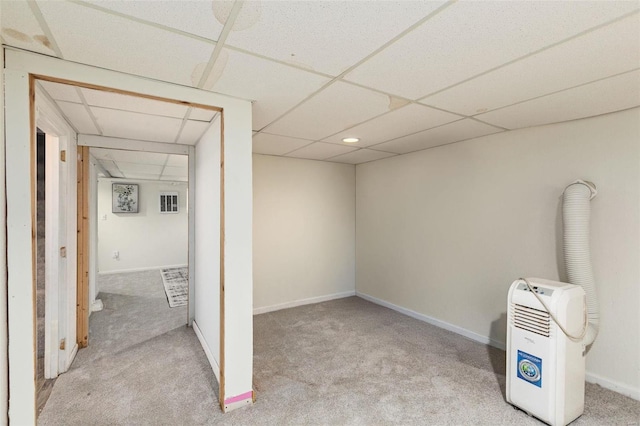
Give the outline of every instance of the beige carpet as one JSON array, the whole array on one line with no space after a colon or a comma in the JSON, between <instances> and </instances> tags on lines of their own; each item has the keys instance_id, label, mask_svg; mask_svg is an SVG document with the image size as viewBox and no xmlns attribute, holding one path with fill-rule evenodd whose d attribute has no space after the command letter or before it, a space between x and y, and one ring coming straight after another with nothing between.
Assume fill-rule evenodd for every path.
<instances>
[{"instance_id":1,"label":"beige carpet","mask_svg":"<svg viewBox=\"0 0 640 426\"><path fill-rule=\"evenodd\" d=\"M541 423L504 402L504 353L357 298L344 299L254 316L254 377L258 400L254 406L223 415L216 404L217 385L194 333L185 327L171 329L115 351L89 357L79 357L71 372L60 377L40 418L42 425L188 425L211 424L247 425L470 425L535 425ZM587 385L587 409L574 425L627 425L640 423L640 403L594 385ZM114 320L117 309L105 310L101 322ZM141 323L156 320L146 317ZM142 296L138 303L147 303Z\"/></svg>"}]
</instances>

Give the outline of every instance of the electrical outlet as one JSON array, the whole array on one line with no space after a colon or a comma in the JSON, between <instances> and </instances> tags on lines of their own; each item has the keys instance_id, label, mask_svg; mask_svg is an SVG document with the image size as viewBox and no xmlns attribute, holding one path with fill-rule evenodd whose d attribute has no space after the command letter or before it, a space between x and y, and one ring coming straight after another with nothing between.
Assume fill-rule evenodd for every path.
<instances>
[{"instance_id":1,"label":"electrical outlet","mask_svg":"<svg viewBox=\"0 0 640 426\"><path fill-rule=\"evenodd\" d=\"M113 258L117 260L119 260L119 251L114 251L113 254Z\"/></svg>"}]
</instances>

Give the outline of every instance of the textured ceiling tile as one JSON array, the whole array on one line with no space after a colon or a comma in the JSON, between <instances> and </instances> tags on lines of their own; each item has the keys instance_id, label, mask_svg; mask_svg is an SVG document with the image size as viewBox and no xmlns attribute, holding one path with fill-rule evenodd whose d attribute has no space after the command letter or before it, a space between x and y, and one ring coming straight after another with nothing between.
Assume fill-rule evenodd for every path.
<instances>
[{"instance_id":1,"label":"textured ceiling tile","mask_svg":"<svg viewBox=\"0 0 640 426\"><path fill-rule=\"evenodd\" d=\"M1 34L7 45L16 47L48 55L56 56L51 41L47 38L26 1L17 0L19 1L2 1L1 26L2 29Z\"/></svg>"},{"instance_id":2,"label":"textured ceiling tile","mask_svg":"<svg viewBox=\"0 0 640 426\"><path fill-rule=\"evenodd\" d=\"M134 151L94 148L91 148L91 152L97 160L110 160L118 162L134 163L145 164L160 165L160 166L164 165L167 159L167 154Z\"/></svg>"},{"instance_id":3,"label":"textured ceiling tile","mask_svg":"<svg viewBox=\"0 0 640 426\"><path fill-rule=\"evenodd\" d=\"M520 128L554 123L588 117L640 106L640 71L634 71L581 86L483 114L479 115L478 119L510 129Z\"/></svg>"},{"instance_id":4,"label":"textured ceiling tile","mask_svg":"<svg viewBox=\"0 0 640 426\"><path fill-rule=\"evenodd\" d=\"M216 7L216 3L223 2L201 1L189 1L185 0L175 1L162 1L158 0L150 1L137 1L119 0L103 1L90 0L86 2L96 6L182 31L214 40L218 40L225 21L220 21L216 15L221 16L220 7Z\"/></svg>"},{"instance_id":5,"label":"textured ceiling tile","mask_svg":"<svg viewBox=\"0 0 640 426\"><path fill-rule=\"evenodd\" d=\"M260 130L328 82L328 78L281 64L231 50L223 49L204 88L249 100L257 100L253 105L253 130Z\"/></svg>"},{"instance_id":6,"label":"textured ceiling tile","mask_svg":"<svg viewBox=\"0 0 640 426\"><path fill-rule=\"evenodd\" d=\"M190 145L194 145L198 142L200 138L209 127L211 124L208 122L192 120L188 120L184 127L179 137L177 142L181 144Z\"/></svg>"},{"instance_id":7,"label":"textured ceiling tile","mask_svg":"<svg viewBox=\"0 0 640 426\"><path fill-rule=\"evenodd\" d=\"M365 1L269 1L259 2L247 1L243 7L244 16L241 14L227 40L230 45L303 67L332 75L338 75L360 60L440 6L444 2L438 1Z\"/></svg>"},{"instance_id":8,"label":"textured ceiling tile","mask_svg":"<svg viewBox=\"0 0 640 426\"><path fill-rule=\"evenodd\" d=\"M392 100L385 95L342 82L336 82L313 97L273 124L267 127L267 132L313 140L319 140L388 111Z\"/></svg>"},{"instance_id":9,"label":"textured ceiling tile","mask_svg":"<svg viewBox=\"0 0 640 426\"><path fill-rule=\"evenodd\" d=\"M164 181L174 181L187 182L188 180L188 176L169 176L163 175L161 176L160 176L159 180Z\"/></svg>"},{"instance_id":10,"label":"textured ceiling tile","mask_svg":"<svg viewBox=\"0 0 640 426\"><path fill-rule=\"evenodd\" d=\"M283 155L294 150L301 148L312 143L312 141L283 136L260 133L253 136L253 153L273 155Z\"/></svg>"},{"instance_id":11,"label":"textured ceiling tile","mask_svg":"<svg viewBox=\"0 0 640 426\"><path fill-rule=\"evenodd\" d=\"M455 142L482 136L503 131L501 129L469 119L464 119L459 121L448 124L394 140L377 145L373 148L380 150L402 154L429 148Z\"/></svg>"},{"instance_id":12,"label":"textured ceiling tile","mask_svg":"<svg viewBox=\"0 0 640 426\"><path fill-rule=\"evenodd\" d=\"M325 139L325 141L344 144L350 146L365 147L393 139L460 119L460 116L415 104L410 104L347 130L338 134ZM356 143L345 143L341 140L348 137L355 137L361 140Z\"/></svg>"},{"instance_id":13,"label":"textured ceiling tile","mask_svg":"<svg viewBox=\"0 0 640 426\"><path fill-rule=\"evenodd\" d=\"M133 96L99 90L85 89L83 87L82 91L86 101L91 106L95 106L120 110L138 112L147 114L179 118L183 118L188 108L189 107L183 105Z\"/></svg>"},{"instance_id":14,"label":"textured ceiling tile","mask_svg":"<svg viewBox=\"0 0 640 426\"><path fill-rule=\"evenodd\" d=\"M98 160L99 162L106 171L113 177L124 177L124 174L119 170L114 162L110 160L106 160L102 159L104 160Z\"/></svg>"},{"instance_id":15,"label":"textured ceiling tile","mask_svg":"<svg viewBox=\"0 0 640 426\"><path fill-rule=\"evenodd\" d=\"M71 3L54 1L38 3L56 39L65 59L123 72L186 85L194 85L192 75L199 64L208 61L213 50L214 44L200 41L146 25L135 23L130 20Z\"/></svg>"},{"instance_id":16,"label":"textured ceiling tile","mask_svg":"<svg viewBox=\"0 0 640 426\"><path fill-rule=\"evenodd\" d=\"M189 119L194 120L204 121L211 122L215 117L218 113L217 111L209 110L201 108L192 108L191 115L190 113Z\"/></svg>"},{"instance_id":17,"label":"textured ceiling tile","mask_svg":"<svg viewBox=\"0 0 640 426\"><path fill-rule=\"evenodd\" d=\"M369 149L360 149L360 150L349 153L332 158L328 161L345 163L352 164L358 164L377 160L397 155L392 153L377 151Z\"/></svg>"},{"instance_id":18,"label":"textured ceiling tile","mask_svg":"<svg viewBox=\"0 0 640 426\"><path fill-rule=\"evenodd\" d=\"M166 166L162 172L162 176L179 177L188 177L188 168L186 167L176 167Z\"/></svg>"},{"instance_id":19,"label":"textured ceiling tile","mask_svg":"<svg viewBox=\"0 0 640 426\"><path fill-rule=\"evenodd\" d=\"M159 178L161 172L163 167L159 165L147 164L134 163L120 162L116 162L117 166L124 174L128 176L133 173L144 174L157 174Z\"/></svg>"},{"instance_id":20,"label":"textured ceiling tile","mask_svg":"<svg viewBox=\"0 0 640 426\"><path fill-rule=\"evenodd\" d=\"M50 82L46 81L38 80L38 84L45 90L52 99L57 100L70 102L77 103L83 103L77 93L77 88L73 86L65 84L55 83Z\"/></svg>"},{"instance_id":21,"label":"textured ceiling tile","mask_svg":"<svg viewBox=\"0 0 640 426\"><path fill-rule=\"evenodd\" d=\"M420 98L554 43L620 16L638 8L638 2L475 2L468 1L455 3L347 75L345 79L412 99Z\"/></svg>"},{"instance_id":22,"label":"textured ceiling tile","mask_svg":"<svg viewBox=\"0 0 640 426\"><path fill-rule=\"evenodd\" d=\"M640 15L636 14L610 25L544 51L424 99L421 102L468 115L472 115L494 109L624 72L640 67Z\"/></svg>"},{"instance_id":23,"label":"textured ceiling tile","mask_svg":"<svg viewBox=\"0 0 640 426\"><path fill-rule=\"evenodd\" d=\"M166 165L170 167L188 167L188 156L184 155L169 155Z\"/></svg>"},{"instance_id":24,"label":"textured ceiling tile","mask_svg":"<svg viewBox=\"0 0 640 426\"><path fill-rule=\"evenodd\" d=\"M174 142L181 125L182 120L175 118L157 116L96 107L90 107L93 113L102 129L105 136L151 141L170 143Z\"/></svg>"},{"instance_id":25,"label":"textured ceiling tile","mask_svg":"<svg viewBox=\"0 0 640 426\"><path fill-rule=\"evenodd\" d=\"M79 133L85 134L98 135L99 133L94 124L90 116L86 110L83 104L72 103L63 101L57 101L56 103L62 112Z\"/></svg>"},{"instance_id":26,"label":"textured ceiling tile","mask_svg":"<svg viewBox=\"0 0 640 426\"><path fill-rule=\"evenodd\" d=\"M319 160L323 160L359 149L356 147L352 147L341 145L320 142L316 142L292 152L291 152L285 156L289 157Z\"/></svg>"}]
</instances>

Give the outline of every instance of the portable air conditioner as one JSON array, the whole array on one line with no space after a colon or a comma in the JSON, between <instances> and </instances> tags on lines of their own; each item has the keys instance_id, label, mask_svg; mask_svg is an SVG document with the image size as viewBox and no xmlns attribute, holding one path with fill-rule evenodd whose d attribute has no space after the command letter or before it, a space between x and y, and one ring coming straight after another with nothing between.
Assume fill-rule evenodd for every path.
<instances>
[{"instance_id":1,"label":"portable air conditioner","mask_svg":"<svg viewBox=\"0 0 640 426\"><path fill-rule=\"evenodd\" d=\"M506 398L508 402L535 417L551 425L566 425L581 415L584 408L585 363L583 343L581 338L584 334L586 317L585 309L585 292L581 286L535 278L517 280L511 285L508 296ZM569 338L557 324L555 320L573 337Z\"/></svg>"}]
</instances>

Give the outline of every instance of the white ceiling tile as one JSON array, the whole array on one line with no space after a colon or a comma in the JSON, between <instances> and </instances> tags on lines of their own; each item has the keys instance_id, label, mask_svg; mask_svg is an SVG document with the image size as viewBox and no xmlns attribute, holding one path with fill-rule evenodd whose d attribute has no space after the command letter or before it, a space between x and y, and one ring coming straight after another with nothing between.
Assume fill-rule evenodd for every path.
<instances>
[{"instance_id":1,"label":"white ceiling tile","mask_svg":"<svg viewBox=\"0 0 640 426\"><path fill-rule=\"evenodd\" d=\"M141 1L113 0L109 1L99 0L89 0L86 2L97 6L131 16L210 39L217 40L222 30L224 22L220 22L214 14L214 8L220 8L215 4L224 2L198 1L161 1L157 0L151 1Z\"/></svg>"},{"instance_id":2,"label":"white ceiling tile","mask_svg":"<svg viewBox=\"0 0 640 426\"><path fill-rule=\"evenodd\" d=\"M488 113L479 115L478 119L510 129L520 128L578 119L635 107L640 105L640 71L634 71L595 82L493 111Z\"/></svg>"},{"instance_id":3,"label":"white ceiling tile","mask_svg":"<svg viewBox=\"0 0 640 426\"><path fill-rule=\"evenodd\" d=\"M308 100L281 119L267 127L267 132L313 140L319 140L388 111L391 100L389 96L339 81L333 84Z\"/></svg>"},{"instance_id":4,"label":"white ceiling tile","mask_svg":"<svg viewBox=\"0 0 640 426\"><path fill-rule=\"evenodd\" d=\"M157 181L161 180L160 178L160 174L154 173L143 173L135 171L131 171L131 172L124 173L124 177L127 179L134 179L153 180Z\"/></svg>"},{"instance_id":5,"label":"white ceiling tile","mask_svg":"<svg viewBox=\"0 0 640 426\"><path fill-rule=\"evenodd\" d=\"M165 176L176 177L188 177L188 167L176 167L166 166L162 172L162 176L167 177Z\"/></svg>"},{"instance_id":6,"label":"white ceiling tile","mask_svg":"<svg viewBox=\"0 0 640 426\"><path fill-rule=\"evenodd\" d=\"M381 116L325 139L324 140L328 142L339 143L350 146L365 147L400 137L460 119L460 116L415 104L411 104ZM345 143L341 140L348 137L355 137L361 140L356 143Z\"/></svg>"},{"instance_id":7,"label":"white ceiling tile","mask_svg":"<svg viewBox=\"0 0 640 426\"><path fill-rule=\"evenodd\" d=\"M8 45L32 51L49 55L56 56L55 52L52 48L51 41L45 36L43 31L26 1L2 1L2 10L1 19L2 37Z\"/></svg>"},{"instance_id":8,"label":"white ceiling tile","mask_svg":"<svg viewBox=\"0 0 640 426\"><path fill-rule=\"evenodd\" d=\"M262 133L260 133L253 136L253 153L273 155L283 155L294 150L301 148L312 143L312 141L301 139Z\"/></svg>"},{"instance_id":9,"label":"white ceiling tile","mask_svg":"<svg viewBox=\"0 0 640 426\"><path fill-rule=\"evenodd\" d=\"M397 155L393 153L378 151L365 148L332 158L328 161L345 163L352 164L358 164L372 161Z\"/></svg>"},{"instance_id":10,"label":"white ceiling tile","mask_svg":"<svg viewBox=\"0 0 640 426\"><path fill-rule=\"evenodd\" d=\"M615 23L544 51L424 99L420 102L468 115L473 115L603 78L640 67L640 15L636 14Z\"/></svg>"},{"instance_id":11,"label":"white ceiling tile","mask_svg":"<svg viewBox=\"0 0 640 426\"><path fill-rule=\"evenodd\" d=\"M39 80L38 82L42 87L49 95L52 99L57 100L66 101L76 103L83 103L77 93L77 87L65 84L55 83Z\"/></svg>"},{"instance_id":12,"label":"white ceiling tile","mask_svg":"<svg viewBox=\"0 0 640 426\"><path fill-rule=\"evenodd\" d=\"M117 162L123 162L141 164L159 165L163 166L167 160L167 154L147 152L135 151L120 150L97 148L91 148L91 152L97 160L111 160Z\"/></svg>"},{"instance_id":13,"label":"white ceiling tile","mask_svg":"<svg viewBox=\"0 0 640 426\"><path fill-rule=\"evenodd\" d=\"M495 133L503 130L492 126L481 123L471 119L464 119L458 121L400 138L374 146L375 149L402 154L442 145Z\"/></svg>"},{"instance_id":14,"label":"white ceiling tile","mask_svg":"<svg viewBox=\"0 0 640 426\"><path fill-rule=\"evenodd\" d=\"M95 135L99 134L91 118L84 105L80 104L62 101L56 101L57 104L62 112L75 127L78 132L82 134L91 134Z\"/></svg>"},{"instance_id":15,"label":"white ceiling tile","mask_svg":"<svg viewBox=\"0 0 640 426\"><path fill-rule=\"evenodd\" d=\"M178 118L183 118L188 108L187 106L174 103L121 94L99 90L87 89L83 88L81 90L88 105L121 110L137 112L148 114Z\"/></svg>"},{"instance_id":16,"label":"white ceiling tile","mask_svg":"<svg viewBox=\"0 0 640 426\"><path fill-rule=\"evenodd\" d=\"M103 131L104 136L170 143L174 142L181 125L182 120L175 118L157 116L96 107L89 107L96 118Z\"/></svg>"},{"instance_id":17,"label":"white ceiling tile","mask_svg":"<svg viewBox=\"0 0 640 426\"><path fill-rule=\"evenodd\" d=\"M374 2L344 1L267 1L259 2L247 1L242 8L253 8L253 16L258 16L253 25L240 31L232 31L226 41L231 45L306 68L333 75L338 75L413 24L440 6L443 1L378 1ZM234 27L247 26L247 20L240 19Z\"/></svg>"},{"instance_id":18,"label":"white ceiling tile","mask_svg":"<svg viewBox=\"0 0 640 426\"><path fill-rule=\"evenodd\" d=\"M319 142L316 142L289 153L285 156L289 157L319 160L324 160L336 156L357 150L357 147L351 147L342 145Z\"/></svg>"},{"instance_id":19,"label":"white ceiling tile","mask_svg":"<svg viewBox=\"0 0 640 426\"><path fill-rule=\"evenodd\" d=\"M324 77L288 66L231 50L223 49L204 87L213 91L255 101L252 108L253 112L253 130L260 130L328 82L329 78Z\"/></svg>"},{"instance_id":20,"label":"white ceiling tile","mask_svg":"<svg viewBox=\"0 0 640 426\"><path fill-rule=\"evenodd\" d=\"M90 147L90 151L91 155L92 155L98 160L109 160L111 159L110 154L109 154L111 150L107 149Z\"/></svg>"},{"instance_id":21,"label":"white ceiling tile","mask_svg":"<svg viewBox=\"0 0 640 426\"><path fill-rule=\"evenodd\" d=\"M166 165L172 167L188 167L188 156L184 155L169 155Z\"/></svg>"},{"instance_id":22,"label":"white ceiling tile","mask_svg":"<svg viewBox=\"0 0 640 426\"><path fill-rule=\"evenodd\" d=\"M191 120L187 120L187 121L179 137L177 142L181 144L190 145L195 145L199 140L206 130L210 127L211 123L202 121Z\"/></svg>"},{"instance_id":23,"label":"white ceiling tile","mask_svg":"<svg viewBox=\"0 0 640 426\"><path fill-rule=\"evenodd\" d=\"M122 162L116 162L118 169L122 171L125 175L129 176L135 174L153 174L159 176L162 171L163 166L159 165L147 164L134 163Z\"/></svg>"},{"instance_id":24,"label":"white ceiling tile","mask_svg":"<svg viewBox=\"0 0 640 426\"><path fill-rule=\"evenodd\" d=\"M204 121L211 122L215 117L218 113L217 111L200 108L193 107L191 111L189 119L194 120Z\"/></svg>"},{"instance_id":25,"label":"white ceiling tile","mask_svg":"<svg viewBox=\"0 0 640 426\"><path fill-rule=\"evenodd\" d=\"M620 16L638 8L638 2L571 2L567 1L547 2L534 1L530 2L466 1L453 4L413 31L348 74L345 79L412 99L420 98L554 43Z\"/></svg>"},{"instance_id":26,"label":"white ceiling tile","mask_svg":"<svg viewBox=\"0 0 640 426\"><path fill-rule=\"evenodd\" d=\"M215 45L146 25L135 23L127 19L68 2L50 1L37 2L65 58L72 61L176 83L188 85L193 85L193 73L199 64L208 61Z\"/></svg>"},{"instance_id":27,"label":"white ceiling tile","mask_svg":"<svg viewBox=\"0 0 640 426\"><path fill-rule=\"evenodd\" d=\"M187 182L188 180L188 176L167 176L163 175L161 176L160 176L159 180L164 181L176 181Z\"/></svg>"},{"instance_id":28,"label":"white ceiling tile","mask_svg":"<svg viewBox=\"0 0 640 426\"><path fill-rule=\"evenodd\" d=\"M102 159L97 161L99 161L99 162L108 173L113 177L124 177L123 173L117 168L116 163L110 160Z\"/></svg>"}]
</instances>

